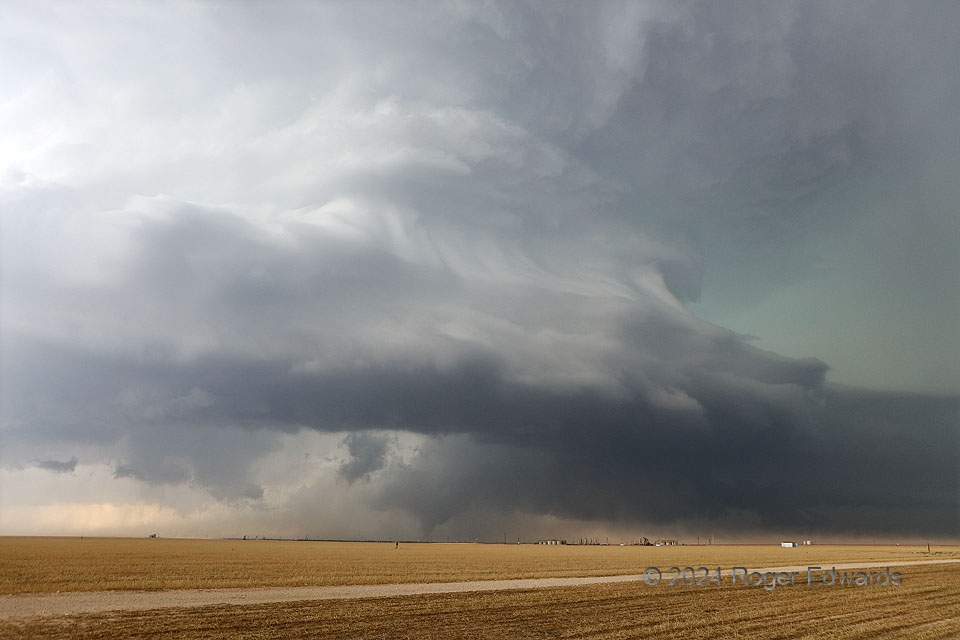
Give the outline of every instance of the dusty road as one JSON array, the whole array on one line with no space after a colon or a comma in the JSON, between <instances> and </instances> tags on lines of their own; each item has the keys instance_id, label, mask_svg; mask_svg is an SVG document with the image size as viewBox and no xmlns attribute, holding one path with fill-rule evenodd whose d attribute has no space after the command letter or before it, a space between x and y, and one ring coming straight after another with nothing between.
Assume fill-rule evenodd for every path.
<instances>
[{"instance_id":1,"label":"dusty road","mask_svg":"<svg viewBox=\"0 0 960 640\"><path fill-rule=\"evenodd\" d=\"M438 583L416 583L372 585L284 587L151 591L138 592L122 591L76 592L49 594L13 595L0 596L0 621L37 616L58 616L122 610L129 611L228 604L253 604L321 600L337 600L462 592L495 591L638 581L643 578L640 574L592 577L521 579ZM828 564L822 568L848 570L935 564L960 563L960 559L942 559L938 560ZM762 568L749 567L750 571L807 572L807 566L781 566ZM731 575L731 568L721 572L725 576Z\"/></svg>"}]
</instances>

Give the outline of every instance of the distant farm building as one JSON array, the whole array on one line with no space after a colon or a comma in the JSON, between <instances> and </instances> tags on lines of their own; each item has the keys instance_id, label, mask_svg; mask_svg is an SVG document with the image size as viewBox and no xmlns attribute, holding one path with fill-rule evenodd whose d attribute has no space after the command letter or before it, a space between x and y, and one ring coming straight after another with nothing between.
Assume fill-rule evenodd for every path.
<instances>
[{"instance_id":1,"label":"distant farm building","mask_svg":"<svg viewBox=\"0 0 960 640\"><path fill-rule=\"evenodd\" d=\"M781 547L785 548L789 548L796 547L799 545L795 542L790 542L784 541L786 542L781 542Z\"/></svg>"},{"instance_id":2,"label":"distant farm building","mask_svg":"<svg viewBox=\"0 0 960 640\"><path fill-rule=\"evenodd\" d=\"M661 539L654 542L654 546L675 546L679 545L678 540L674 539Z\"/></svg>"},{"instance_id":3,"label":"distant farm building","mask_svg":"<svg viewBox=\"0 0 960 640\"><path fill-rule=\"evenodd\" d=\"M812 545L812 541L810 540L804 540L802 544L804 545L802 546L810 546Z\"/></svg>"},{"instance_id":4,"label":"distant farm building","mask_svg":"<svg viewBox=\"0 0 960 640\"><path fill-rule=\"evenodd\" d=\"M543 539L537 541L537 545L566 545L568 541L561 539Z\"/></svg>"}]
</instances>

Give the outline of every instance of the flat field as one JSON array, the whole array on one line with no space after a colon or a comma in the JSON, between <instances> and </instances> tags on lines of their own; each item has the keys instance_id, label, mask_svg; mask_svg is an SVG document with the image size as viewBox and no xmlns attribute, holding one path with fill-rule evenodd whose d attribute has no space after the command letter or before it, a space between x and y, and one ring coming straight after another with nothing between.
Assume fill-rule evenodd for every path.
<instances>
[{"instance_id":1,"label":"flat field","mask_svg":"<svg viewBox=\"0 0 960 640\"><path fill-rule=\"evenodd\" d=\"M727 577L722 583L697 586L628 582L498 590L366 597L346 596L323 600L294 598L266 603L246 602L250 588L388 584L637 574L647 567L693 566L758 568L874 562L887 563L960 559L960 547L876 546L818 546L783 549L774 544L761 546L601 547L461 544L400 544L311 542L135 539L0 538L0 603L33 602L33 613L0 617L0 638L226 639L341 638L398 639L507 638L684 638L708 636L739 638L901 638L940 639L960 637L960 563L899 566L903 583L897 586L808 585L802 573L796 583L766 590L760 586L736 585ZM154 590L237 588L241 604L186 605L188 591L168 591L174 598L162 601ZM53 600L77 597L102 599L107 605L90 611L54 612ZM134 611L115 590L146 590L147 606ZM50 594L55 591L96 593Z\"/></svg>"},{"instance_id":2,"label":"flat field","mask_svg":"<svg viewBox=\"0 0 960 640\"><path fill-rule=\"evenodd\" d=\"M637 582L527 590L430 595L127 611L0 621L0 636L12 640L47 638L136 640L150 638L173 640L239 638L265 640L313 638L330 640L340 638L434 640L455 638L492 640L578 638L583 639L650 638L684 639L697 637L823 639L905 638L930 640L960 637L960 572L954 564L902 567L903 583L896 587L841 587L807 586L805 581L772 590L741 586L650 586Z\"/></svg>"},{"instance_id":3,"label":"flat field","mask_svg":"<svg viewBox=\"0 0 960 640\"><path fill-rule=\"evenodd\" d=\"M398 550L393 543L89 538L26 538L0 537L0 594L43 593L73 591L190 589L194 588L279 587L455 581L638 574L650 565L666 569L672 566L765 567L853 562L960 558L960 547L936 547L928 554L925 547L899 546L816 546L784 549L776 545L729 545L658 547L504 545L500 544L401 544Z\"/></svg>"}]
</instances>

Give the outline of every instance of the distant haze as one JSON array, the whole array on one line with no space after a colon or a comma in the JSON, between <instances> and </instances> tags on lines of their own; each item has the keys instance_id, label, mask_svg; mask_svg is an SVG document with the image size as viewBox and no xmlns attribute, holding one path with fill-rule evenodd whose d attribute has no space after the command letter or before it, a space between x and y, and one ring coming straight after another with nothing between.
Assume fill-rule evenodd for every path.
<instances>
[{"instance_id":1,"label":"distant haze","mask_svg":"<svg viewBox=\"0 0 960 640\"><path fill-rule=\"evenodd\" d=\"M439 540L610 536L907 540L960 540L960 28L957 2L466 2L76 3L43 1L0 7L0 534L248 535Z\"/></svg>"}]
</instances>

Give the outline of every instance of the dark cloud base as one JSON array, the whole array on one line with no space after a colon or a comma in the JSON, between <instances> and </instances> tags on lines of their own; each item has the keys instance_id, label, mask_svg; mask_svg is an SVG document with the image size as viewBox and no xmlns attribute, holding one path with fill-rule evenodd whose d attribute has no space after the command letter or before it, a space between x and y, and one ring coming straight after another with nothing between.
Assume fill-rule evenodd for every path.
<instances>
[{"instance_id":1,"label":"dark cloud base","mask_svg":"<svg viewBox=\"0 0 960 640\"><path fill-rule=\"evenodd\" d=\"M728 531L794 530L847 535L957 535L960 473L959 398L857 391L820 384L810 372L820 365L775 357L764 373L776 381L763 384L764 393L744 393L741 377L730 383L728 373L690 372L685 391L700 409L660 407L637 389L628 396L554 390L512 382L493 357L470 357L449 368L398 366L321 373L293 373L290 363L211 359L189 363L107 363L91 354L24 351L21 373L30 369L28 362L55 359L62 363L60 381L77 393L77 371L103 372L86 378L92 386L61 411L72 415L72 423L35 411L29 437L81 443L111 440L111 432L149 443L149 451L132 449L122 463L123 475L155 482L183 480L151 475L146 461L162 455L163 439L148 436L152 431L177 437L176 423L195 431L229 426L238 432L311 429L355 432L346 439L350 458L340 469L349 482L380 472L370 507L400 507L419 518L427 533L455 517L473 510L550 515L571 519L698 526ZM130 379L154 388L158 396L181 399L200 387L212 400L200 407L174 402L178 413L159 412L147 417L109 406L89 407L98 398L119 396ZM408 431L438 438L408 465L389 465L390 438L368 434L370 430ZM244 496L258 498L257 488L198 469L193 474L221 488L229 480L240 485ZM217 458L235 452L197 451L196 466L217 465Z\"/></svg>"}]
</instances>

